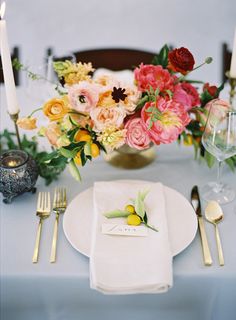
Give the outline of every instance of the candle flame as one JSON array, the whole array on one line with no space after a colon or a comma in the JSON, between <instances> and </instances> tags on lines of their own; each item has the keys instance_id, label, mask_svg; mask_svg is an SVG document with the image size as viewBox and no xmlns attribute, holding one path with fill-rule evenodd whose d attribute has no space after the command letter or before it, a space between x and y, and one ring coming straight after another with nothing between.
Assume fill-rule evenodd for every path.
<instances>
[{"instance_id":1,"label":"candle flame","mask_svg":"<svg viewBox=\"0 0 236 320\"><path fill-rule=\"evenodd\" d=\"M6 5L5 1L1 4L0 11L0 18L3 19L5 13Z\"/></svg>"}]
</instances>

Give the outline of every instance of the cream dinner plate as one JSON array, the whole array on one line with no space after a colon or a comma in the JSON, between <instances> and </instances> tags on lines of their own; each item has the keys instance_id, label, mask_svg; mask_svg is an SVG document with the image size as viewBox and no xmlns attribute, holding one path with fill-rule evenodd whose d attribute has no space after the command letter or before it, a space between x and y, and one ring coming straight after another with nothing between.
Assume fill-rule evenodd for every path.
<instances>
[{"instance_id":1,"label":"cream dinner plate","mask_svg":"<svg viewBox=\"0 0 236 320\"><path fill-rule=\"evenodd\" d=\"M166 199L166 210L169 229L169 235L171 250L174 256L178 254L186 248L191 243L195 236L197 231L197 217L191 205L185 197L174 189L164 186L164 190ZM91 234L93 215L93 186L92 188L87 189L76 196L71 202L64 213L63 228L67 239L74 248L85 256L89 257L90 253ZM131 181L135 184L135 179Z\"/></svg>"}]
</instances>

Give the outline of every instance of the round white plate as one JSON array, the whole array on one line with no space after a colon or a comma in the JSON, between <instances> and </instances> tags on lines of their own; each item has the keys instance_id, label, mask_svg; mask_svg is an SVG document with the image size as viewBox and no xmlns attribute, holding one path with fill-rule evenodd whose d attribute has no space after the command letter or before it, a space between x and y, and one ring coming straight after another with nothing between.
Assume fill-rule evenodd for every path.
<instances>
[{"instance_id":1,"label":"round white plate","mask_svg":"<svg viewBox=\"0 0 236 320\"><path fill-rule=\"evenodd\" d=\"M190 204L184 196L175 190L168 187L164 186L164 190L166 199L166 208L169 231L169 238L172 252L174 257L186 248L191 243L195 236L197 231L197 219L196 214ZM90 253L91 235L93 212L93 186L77 195L70 203L65 212L63 222L63 227L66 237L72 246L78 251L88 257Z\"/></svg>"}]
</instances>

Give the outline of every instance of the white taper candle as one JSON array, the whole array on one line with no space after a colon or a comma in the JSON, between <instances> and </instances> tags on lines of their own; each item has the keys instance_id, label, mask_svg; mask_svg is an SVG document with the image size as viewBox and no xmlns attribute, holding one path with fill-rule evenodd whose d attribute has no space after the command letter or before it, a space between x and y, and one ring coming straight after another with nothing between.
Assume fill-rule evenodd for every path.
<instances>
[{"instance_id":1,"label":"white taper candle","mask_svg":"<svg viewBox=\"0 0 236 320\"><path fill-rule=\"evenodd\" d=\"M232 56L231 60L230 73L230 77L236 79L236 29L235 27L234 40L233 45Z\"/></svg>"},{"instance_id":2,"label":"white taper candle","mask_svg":"<svg viewBox=\"0 0 236 320\"><path fill-rule=\"evenodd\" d=\"M5 2L3 2L1 6L1 10L0 31L0 48L2 64L4 80L6 93L7 103L7 107L9 114L16 114L19 112L19 108L17 100L15 83L14 79L10 52L9 48L7 35L6 22L3 18L5 6Z\"/></svg>"}]
</instances>

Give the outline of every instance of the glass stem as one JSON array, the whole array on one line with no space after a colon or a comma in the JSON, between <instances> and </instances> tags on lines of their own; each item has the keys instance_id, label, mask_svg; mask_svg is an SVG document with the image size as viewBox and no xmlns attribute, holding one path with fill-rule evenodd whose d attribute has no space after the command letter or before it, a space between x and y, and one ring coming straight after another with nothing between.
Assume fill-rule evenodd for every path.
<instances>
[{"instance_id":1,"label":"glass stem","mask_svg":"<svg viewBox=\"0 0 236 320\"><path fill-rule=\"evenodd\" d=\"M217 187L218 191L220 191L222 187L221 177L222 165L222 161L218 161L218 165L217 176Z\"/></svg>"}]
</instances>

